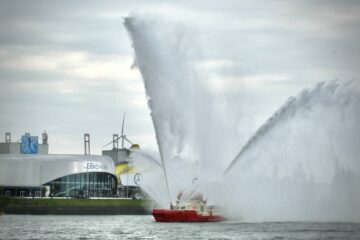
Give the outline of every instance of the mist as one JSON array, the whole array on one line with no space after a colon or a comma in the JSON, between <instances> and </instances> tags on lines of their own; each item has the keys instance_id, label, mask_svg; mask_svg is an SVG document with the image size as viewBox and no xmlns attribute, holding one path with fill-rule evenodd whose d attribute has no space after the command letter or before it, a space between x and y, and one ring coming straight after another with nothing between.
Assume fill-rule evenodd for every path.
<instances>
[{"instance_id":1,"label":"mist","mask_svg":"<svg viewBox=\"0 0 360 240\"><path fill-rule=\"evenodd\" d=\"M253 220L276 220L359 221L360 211L360 165L359 158L360 130L358 124L360 120L360 90L354 81L346 83L331 82L325 83L320 83L313 88L304 90L297 97L292 97L262 125L243 147L225 173L220 192L226 196L231 188L230 198L237 199L231 203L237 209L228 213ZM230 202L224 204L230 206Z\"/></svg>"},{"instance_id":2,"label":"mist","mask_svg":"<svg viewBox=\"0 0 360 240\"><path fill-rule=\"evenodd\" d=\"M206 79L201 79L191 63L191 54L186 50L190 47L184 39L180 27L175 29L163 22L150 18L129 17L125 19L125 25L131 37L136 56L134 65L138 67L143 78L157 140L161 162L169 176L170 196L174 198L179 190L191 187L194 179L206 174L218 174L219 159L223 158L223 152L219 150L219 137L223 137L229 129L223 128L226 122L223 115L217 115L215 111L217 100L206 84Z\"/></svg>"},{"instance_id":3,"label":"mist","mask_svg":"<svg viewBox=\"0 0 360 240\"><path fill-rule=\"evenodd\" d=\"M230 218L252 221L360 221L360 165L359 161L360 131L358 124L360 119L360 93L358 81L329 81L304 90L297 95L288 99L254 134L243 146L239 145L235 129L240 127L237 122L241 115L239 109L231 108L222 101L222 97L215 94L204 74L199 73L192 59L191 44L186 41L186 29L159 19L141 16L131 16L126 18L124 23L129 33L135 53L134 65L141 71L159 149L159 156L151 157L162 164L156 164L145 155L133 163L139 167L143 167L146 180L141 186L161 205L166 207L168 203L166 189L168 184L170 191L170 200L174 201L177 192L181 190L189 192L204 192L210 203L222 206L224 212ZM224 162L231 162L230 166L224 166Z\"/></svg>"}]
</instances>

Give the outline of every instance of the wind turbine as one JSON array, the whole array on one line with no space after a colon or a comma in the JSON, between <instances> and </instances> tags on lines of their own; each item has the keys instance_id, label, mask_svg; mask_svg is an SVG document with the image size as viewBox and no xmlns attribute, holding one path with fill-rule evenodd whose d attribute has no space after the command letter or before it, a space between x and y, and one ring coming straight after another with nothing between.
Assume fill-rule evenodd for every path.
<instances>
[{"instance_id":1,"label":"wind turbine","mask_svg":"<svg viewBox=\"0 0 360 240\"><path fill-rule=\"evenodd\" d=\"M118 137L114 139L105 145L104 144L103 148L113 143L114 142L119 141L117 140L122 139L122 143L121 146L123 150L124 148L124 141L126 141L132 145L134 144L125 136L127 135L124 135L124 126L126 113L124 113L123 117L122 126L121 135Z\"/></svg>"}]
</instances>

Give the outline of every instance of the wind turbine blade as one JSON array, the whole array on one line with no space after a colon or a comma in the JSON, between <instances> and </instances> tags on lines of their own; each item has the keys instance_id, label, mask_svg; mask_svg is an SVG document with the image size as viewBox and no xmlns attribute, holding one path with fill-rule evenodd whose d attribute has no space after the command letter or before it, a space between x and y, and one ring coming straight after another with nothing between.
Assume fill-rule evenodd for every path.
<instances>
[{"instance_id":1,"label":"wind turbine blade","mask_svg":"<svg viewBox=\"0 0 360 240\"><path fill-rule=\"evenodd\" d=\"M101 148L103 148L107 146L112 143L114 142L112 141L106 144Z\"/></svg>"},{"instance_id":2,"label":"wind turbine blade","mask_svg":"<svg viewBox=\"0 0 360 240\"><path fill-rule=\"evenodd\" d=\"M128 138L124 137L125 140L131 144L133 144Z\"/></svg>"},{"instance_id":3,"label":"wind turbine blade","mask_svg":"<svg viewBox=\"0 0 360 240\"><path fill-rule=\"evenodd\" d=\"M115 141L119 140L120 139L125 137L123 136L119 136L119 137L111 141L103 146L103 148L107 146Z\"/></svg>"},{"instance_id":4,"label":"wind turbine blade","mask_svg":"<svg viewBox=\"0 0 360 240\"><path fill-rule=\"evenodd\" d=\"M124 112L122 124L122 127L121 136L124 136L124 124L125 120L126 112Z\"/></svg>"},{"instance_id":5,"label":"wind turbine blade","mask_svg":"<svg viewBox=\"0 0 360 240\"><path fill-rule=\"evenodd\" d=\"M124 149L124 141L125 137L124 132L124 126L126 113L125 111L124 113L122 125L122 131L121 136L123 137L122 140L122 149Z\"/></svg>"}]
</instances>

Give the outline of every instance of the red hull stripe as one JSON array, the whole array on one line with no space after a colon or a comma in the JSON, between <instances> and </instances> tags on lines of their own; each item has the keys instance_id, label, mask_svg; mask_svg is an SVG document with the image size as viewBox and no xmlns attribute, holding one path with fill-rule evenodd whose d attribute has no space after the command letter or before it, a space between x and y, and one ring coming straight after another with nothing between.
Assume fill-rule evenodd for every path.
<instances>
[{"instance_id":1,"label":"red hull stripe","mask_svg":"<svg viewBox=\"0 0 360 240\"><path fill-rule=\"evenodd\" d=\"M225 220L222 216L218 215L200 215L194 210L173 210L153 209L152 213L154 217L157 222L208 222L223 221Z\"/></svg>"}]
</instances>

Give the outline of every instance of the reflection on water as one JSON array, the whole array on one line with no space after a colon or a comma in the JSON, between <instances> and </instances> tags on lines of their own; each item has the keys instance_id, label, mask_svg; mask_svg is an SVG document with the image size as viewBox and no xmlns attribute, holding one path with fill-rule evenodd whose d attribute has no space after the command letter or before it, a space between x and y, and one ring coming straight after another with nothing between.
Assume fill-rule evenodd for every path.
<instances>
[{"instance_id":1,"label":"reflection on water","mask_svg":"<svg viewBox=\"0 0 360 240\"><path fill-rule=\"evenodd\" d=\"M264 223L245 223L228 221L219 223L156 223L151 216L64 216L46 215L42 216L26 215L4 215L0 217L0 239L107 239L213 239L314 239L359 239L360 235L360 223L280 223L276 222Z\"/></svg>"}]
</instances>

